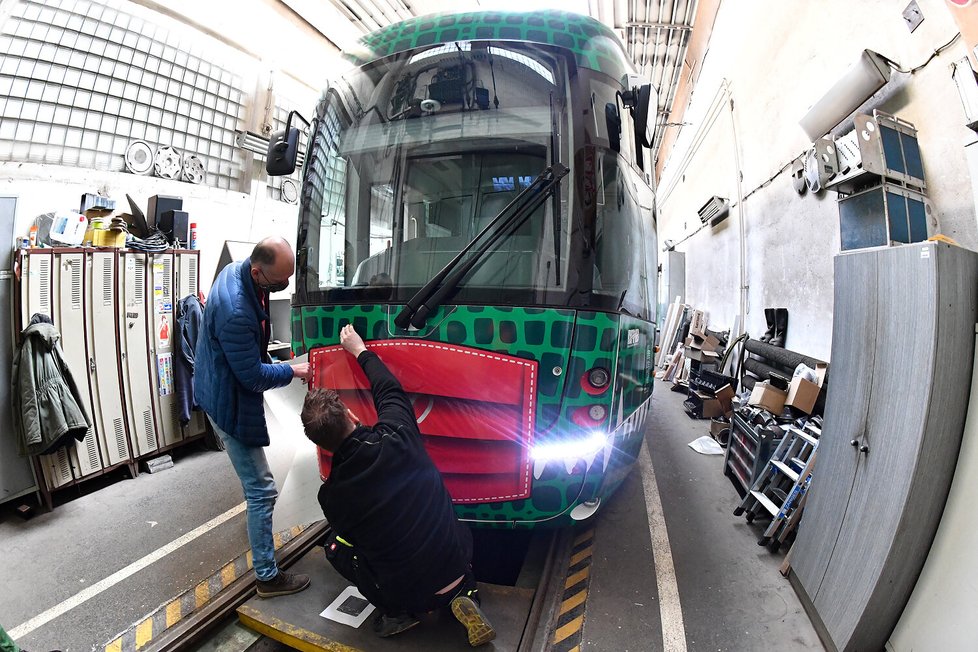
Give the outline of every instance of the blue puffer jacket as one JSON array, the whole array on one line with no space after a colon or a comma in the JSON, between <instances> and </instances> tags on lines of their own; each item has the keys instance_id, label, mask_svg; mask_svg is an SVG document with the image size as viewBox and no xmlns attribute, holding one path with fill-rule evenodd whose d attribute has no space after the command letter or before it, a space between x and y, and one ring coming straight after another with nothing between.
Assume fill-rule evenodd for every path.
<instances>
[{"instance_id":1,"label":"blue puffer jacket","mask_svg":"<svg viewBox=\"0 0 978 652\"><path fill-rule=\"evenodd\" d=\"M290 365L265 363L266 356L262 350L262 335L261 322L270 318L260 305L251 273L250 258L238 263L229 264L222 270L211 289L204 312L202 327L197 340L194 391L197 404L212 418L219 428L245 444L256 446L268 446L269 438L265 419L262 392L289 384L294 377Z\"/></svg>"}]
</instances>

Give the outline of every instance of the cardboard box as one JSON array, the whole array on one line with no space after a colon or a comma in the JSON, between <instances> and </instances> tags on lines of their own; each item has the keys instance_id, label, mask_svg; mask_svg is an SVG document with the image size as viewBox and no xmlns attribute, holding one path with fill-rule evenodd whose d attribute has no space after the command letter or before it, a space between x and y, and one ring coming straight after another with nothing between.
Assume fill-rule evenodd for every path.
<instances>
[{"instance_id":1,"label":"cardboard box","mask_svg":"<svg viewBox=\"0 0 978 652\"><path fill-rule=\"evenodd\" d=\"M787 397L787 392L777 389L765 381L756 383L752 391L748 404L752 406L757 406L762 407L773 414L778 415L782 413Z\"/></svg>"},{"instance_id":2,"label":"cardboard box","mask_svg":"<svg viewBox=\"0 0 978 652\"><path fill-rule=\"evenodd\" d=\"M687 339L686 347L699 349L705 351L716 351L720 346L720 342L713 334L703 336L697 335L690 335Z\"/></svg>"},{"instance_id":3,"label":"cardboard box","mask_svg":"<svg viewBox=\"0 0 978 652\"><path fill-rule=\"evenodd\" d=\"M816 364L815 372L817 377L817 383L814 383L801 377L796 377L791 380L789 387L785 404L801 411L807 414L811 414L820 392L827 370L827 365L823 363Z\"/></svg>"},{"instance_id":4,"label":"cardboard box","mask_svg":"<svg viewBox=\"0 0 978 652\"><path fill-rule=\"evenodd\" d=\"M690 334L694 335L705 336L706 334L706 317L704 312L699 310L694 310L692 313L689 331Z\"/></svg>"},{"instance_id":5,"label":"cardboard box","mask_svg":"<svg viewBox=\"0 0 978 652\"><path fill-rule=\"evenodd\" d=\"M732 412L732 401L735 394L731 386L729 384L722 387L715 392L715 397L719 402L724 414L728 414Z\"/></svg>"},{"instance_id":6,"label":"cardboard box","mask_svg":"<svg viewBox=\"0 0 978 652\"><path fill-rule=\"evenodd\" d=\"M720 401L715 397L698 392L692 392L684 403L684 407L686 411L691 417L699 419L712 418L718 417L724 415L723 407Z\"/></svg>"},{"instance_id":7,"label":"cardboard box","mask_svg":"<svg viewBox=\"0 0 978 652\"><path fill-rule=\"evenodd\" d=\"M688 347L685 354L688 359L705 363L719 363L720 356L717 352L698 349L696 348Z\"/></svg>"}]
</instances>

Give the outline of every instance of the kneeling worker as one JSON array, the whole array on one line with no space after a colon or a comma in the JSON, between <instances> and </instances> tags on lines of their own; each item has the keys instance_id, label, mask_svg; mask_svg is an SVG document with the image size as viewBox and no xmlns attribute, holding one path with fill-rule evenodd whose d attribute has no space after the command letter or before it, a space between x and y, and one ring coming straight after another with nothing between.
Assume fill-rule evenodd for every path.
<instances>
[{"instance_id":1,"label":"kneeling worker","mask_svg":"<svg viewBox=\"0 0 978 652\"><path fill-rule=\"evenodd\" d=\"M480 608L475 579L471 569L472 541L470 531L458 521L440 474L425 451L410 400L399 383L376 354L368 350L351 325L345 325L339 338L344 349L356 358L370 382L378 419L376 426L364 427L333 390L315 389L306 396L301 416L307 438L333 454L331 474L319 491L319 502L332 529L325 543L327 557L339 573L356 585L362 595L379 609L372 628L383 638L406 631L420 622L417 616L449 605L454 616L466 627L470 644L477 647L494 639L496 634Z\"/></svg>"}]
</instances>

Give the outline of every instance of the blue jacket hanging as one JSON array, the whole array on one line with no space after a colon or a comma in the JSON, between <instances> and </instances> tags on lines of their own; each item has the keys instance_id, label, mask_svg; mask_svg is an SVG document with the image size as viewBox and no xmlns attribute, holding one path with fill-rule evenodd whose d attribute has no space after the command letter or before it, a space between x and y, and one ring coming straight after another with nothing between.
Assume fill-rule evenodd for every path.
<instances>
[{"instance_id":1,"label":"blue jacket hanging","mask_svg":"<svg viewBox=\"0 0 978 652\"><path fill-rule=\"evenodd\" d=\"M176 349L174 372L175 393L179 411L179 422L185 426L190 422L191 411L198 408L194 398L194 378L196 347L197 339L203 315L203 307L197 295L189 295L178 302L175 339Z\"/></svg>"}]
</instances>

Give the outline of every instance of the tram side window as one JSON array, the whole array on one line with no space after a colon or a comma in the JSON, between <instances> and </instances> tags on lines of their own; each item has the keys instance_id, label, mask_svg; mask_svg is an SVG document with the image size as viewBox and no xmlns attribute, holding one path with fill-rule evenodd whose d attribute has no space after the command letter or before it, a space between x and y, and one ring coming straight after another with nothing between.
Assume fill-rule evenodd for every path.
<instances>
[{"instance_id":1,"label":"tram side window","mask_svg":"<svg viewBox=\"0 0 978 652\"><path fill-rule=\"evenodd\" d=\"M620 158L612 151L605 151L598 167L598 185L603 187L605 202L597 206L595 237L595 270L593 288L594 293L611 298L615 306L635 316L650 318L648 287L647 289L645 227L642 221L642 212L635 197L627 189L626 172L620 168Z\"/></svg>"}]
</instances>

